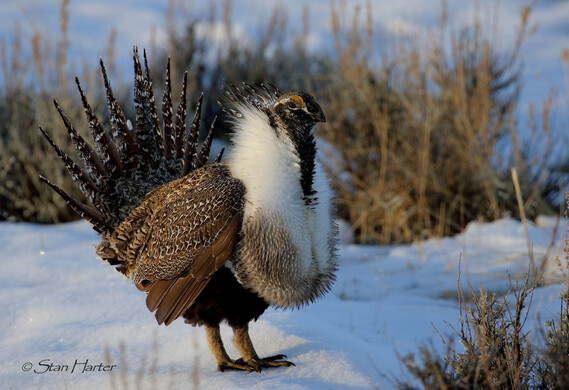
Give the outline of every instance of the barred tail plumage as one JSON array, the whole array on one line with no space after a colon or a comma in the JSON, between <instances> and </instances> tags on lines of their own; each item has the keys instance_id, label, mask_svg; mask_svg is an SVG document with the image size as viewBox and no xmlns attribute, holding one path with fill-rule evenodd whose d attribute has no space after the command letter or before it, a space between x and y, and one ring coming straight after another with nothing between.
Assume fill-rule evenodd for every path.
<instances>
[{"instance_id":1,"label":"barred tail plumage","mask_svg":"<svg viewBox=\"0 0 569 390\"><path fill-rule=\"evenodd\" d=\"M184 75L180 100L174 115L169 60L167 66L162 104L162 122L159 118L145 51L143 55L144 72L136 46L133 53L134 64L134 100L136 116L134 126L127 120L113 93L103 61L100 62L110 122L110 133L105 130L90 105L78 79L75 79L92 138L93 146L80 135L54 99L54 104L71 139L80 161L76 162L62 150L41 127L41 133L53 147L77 185L92 205L81 203L43 176L39 177L62 197L72 209L92 225L95 230L102 235L110 235L132 210L154 189L163 184L185 175L207 163L210 151L214 126L212 124L202 147L198 149L202 100L200 96L190 128L186 127L187 109L187 74ZM222 151L215 161L220 160Z\"/></svg>"}]
</instances>

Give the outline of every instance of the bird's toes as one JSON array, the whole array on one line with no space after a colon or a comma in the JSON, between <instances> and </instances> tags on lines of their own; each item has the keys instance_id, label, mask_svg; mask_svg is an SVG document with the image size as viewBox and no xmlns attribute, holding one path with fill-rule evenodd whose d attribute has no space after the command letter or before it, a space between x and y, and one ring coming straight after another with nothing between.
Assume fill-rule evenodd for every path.
<instances>
[{"instance_id":1,"label":"bird's toes","mask_svg":"<svg viewBox=\"0 0 569 390\"><path fill-rule=\"evenodd\" d=\"M218 371L223 372L227 369L235 370L239 370L243 371L252 372L252 371L261 372L261 366L253 361L246 362L241 358L234 361L232 360L225 361L218 364Z\"/></svg>"},{"instance_id":2,"label":"bird's toes","mask_svg":"<svg viewBox=\"0 0 569 390\"><path fill-rule=\"evenodd\" d=\"M236 359L236 363L248 366L251 369L248 371L252 371L261 372L262 368L262 365L260 361L261 360L253 359L245 361L243 358Z\"/></svg>"},{"instance_id":3,"label":"bird's toes","mask_svg":"<svg viewBox=\"0 0 569 390\"><path fill-rule=\"evenodd\" d=\"M296 365L292 362L285 360L281 360L286 358L288 356L281 354L273 356L272 356L261 359L258 360L261 362L261 367L287 367L294 366Z\"/></svg>"},{"instance_id":4,"label":"bird's toes","mask_svg":"<svg viewBox=\"0 0 569 390\"><path fill-rule=\"evenodd\" d=\"M261 360L265 361L273 361L285 359L287 358L287 356L283 354L277 354L277 355L266 357Z\"/></svg>"},{"instance_id":5,"label":"bird's toes","mask_svg":"<svg viewBox=\"0 0 569 390\"><path fill-rule=\"evenodd\" d=\"M238 370L250 372L261 372L262 368L279 367L286 367L295 366L295 363L285 360L281 360L287 357L284 355L280 354L278 355L272 356L261 359L255 359L245 360L242 358L235 360L230 360L224 361L218 364L218 371L223 372L227 369L234 370Z\"/></svg>"}]
</instances>

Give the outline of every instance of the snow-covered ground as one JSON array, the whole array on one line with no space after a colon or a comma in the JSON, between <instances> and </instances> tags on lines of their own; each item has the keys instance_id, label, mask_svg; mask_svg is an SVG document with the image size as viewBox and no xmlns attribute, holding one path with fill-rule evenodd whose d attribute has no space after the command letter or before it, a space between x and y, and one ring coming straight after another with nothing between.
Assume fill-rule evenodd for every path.
<instances>
[{"instance_id":1,"label":"snow-covered ground","mask_svg":"<svg viewBox=\"0 0 569 390\"><path fill-rule=\"evenodd\" d=\"M217 372L215 362L208 349L204 329L191 327L178 320L168 327L156 325L153 315L146 309L143 294L111 268L95 258L93 247L97 242L97 235L83 222L51 226L0 222L0 387L8 389L124 389L185 388L218 389L338 389L391 388L388 377L405 375L396 356L418 351L418 343L430 341L441 350L443 345L434 328L444 336L452 336L450 326L458 322L457 281L460 260L462 285L470 283L475 290L481 287L502 293L509 289L508 273L515 280L522 279L528 267L527 244L523 227L519 222L506 219L491 223L470 223L463 234L452 238L432 239L415 245L379 247L342 244L339 253L340 266L337 283L325 298L300 310L290 311L268 310L251 328L251 337L261 356L285 353L296 367L265 370L261 373ZM558 314L561 275L554 258L560 253L567 222L561 220L547 263L548 284L535 292L527 327L541 328L544 320ZM541 218L537 225L529 225L529 235L536 263L540 263L552 242L556 223L554 218ZM236 358L238 353L231 343L231 330L224 325L222 332L230 355Z\"/></svg>"}]
</instances>

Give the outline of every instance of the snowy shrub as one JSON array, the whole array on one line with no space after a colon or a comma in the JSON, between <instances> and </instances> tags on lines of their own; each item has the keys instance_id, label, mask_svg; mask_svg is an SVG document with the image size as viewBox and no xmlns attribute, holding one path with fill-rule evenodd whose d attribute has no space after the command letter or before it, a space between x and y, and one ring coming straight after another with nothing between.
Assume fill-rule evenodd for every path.
<instances>
[{"instance_id":1,"label":"snowy shrub","mask_svg":"<svg viewBox=\"0 0 569 390\"><path fill-rule=\"evenodd\" d=\"M446 342L448 349L444 357L440 357L438 353L425 345L420 347L419 352L422 367L411 354L403 357L402 362L412 376L422 384L423 388L438 389L528 389L535 380L534 368L536 363L536 353L528 338L529 333L522 330L527 316L527 307L530 303L533 289L528 277L521 287L513 286L514 303L509 301L509 294L499 299L494 295L481 290L477 295L471 289L472 305L467 305L459 284L459 314L460 328L455 331L459 344L465 351L459 352L453 348L453 339ZM401 380L396 386L401 389L411 389L415 387Z\"/></svg>"},{"instance_id":2,"label":"snowy shrub","mask_svg":"<svg viewBox=\"0 0 569 390\"><path fill-rule=\"evenodd\" d=\"M532 300L533 290L540 280L531 281L528 273L522 286L513 284L509 294L499 299L494 295L482 290L476 295L471 289L472 303L467 304L460 285L458 291L460 328L455 331L461 350L455 348L452 340L447 341L447 352L442 356L433 348L425 344L419 346L419 360L410 354L401 358L402 364L415 380L393 379L394 384L400 389L540 389L566 389L569 382L569 228L565 235L565 260L558 259L558 265L563 272L565 288L560 295L560 310L558 319L545 321L544 329L538 329L544 336L544 347L538 347L529 341L530 331L523 329ZM511 293L515 301L508 299ZM567 193L568 204L569 208L569 193ZM422 386L416 387L417 382Z\"/></svg>"}]
</instances>

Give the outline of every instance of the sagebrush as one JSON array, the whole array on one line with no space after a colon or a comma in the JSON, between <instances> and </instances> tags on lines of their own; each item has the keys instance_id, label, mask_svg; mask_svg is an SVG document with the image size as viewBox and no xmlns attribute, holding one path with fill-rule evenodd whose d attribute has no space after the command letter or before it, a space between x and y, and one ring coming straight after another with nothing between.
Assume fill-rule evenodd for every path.
<instances>
[{"instance_id":1,"label":"sagebrush","mask_svg":"<svg viewBox=\"0 0 569 390\"><path fill-rule=\"evenodd\" d=\"M300 89L315 93L329 121L316 134L329 143L324 156L337 196L339 217L349 222L359 242L378 243L406 242L459 232L470 220L487 220L520 215L508 171L513 165L519 173L525 212L529 218L557 209L557 195L567 179L567 162L552 163L554 142L551 138L550 119L551 100L543 102L540 118L530 125L537 141L529 145L518 140L518 126L514 113L519 109L517 99L521 86L519 50L527 35L531 8L522 8L517 42L508 51L496 50L478 15L470 26L457 31L451 27L443 4L438 30L427 39L379 37L366 15L371 13L371 1L363 9L356 8L351 24L342 21L346 5L331 4L330 38L336 53L308 50L305 38L310 35L309 8L305 8L301 28L288 26L285 9L279 7L256 29L259 39L245 45L236 33L232 18L232 1L224 1L219 12L216 0L211 0L211 15L187 15L187 23L181 26L173 15L183 14L182 4L171 2L167 18L167 43L163 47L149 47L153 82L158 97L167 55L171 56L173 80L180 80L184 71L189 70L189 110L203 90L205 97L203 119L208 122L222 113L215 101L222 100L223 84L270 82L285 90ZM43 142L37 128L41 124L68 153L71 146L50 99L55 96L80 132L87 132L72 78L76 70L68 59L67 25L69 20L67 0L61 2L61 32L55 40L35 34L29 42L23 42L19 30L15 30L10 54L3 44L3 80L6 87L0 94L0 202L0 218L47 223L77 218L51 190L39 184L38 173L52 177L59 186L77 196L72 181ZM102 110L104 99L95 59L85 59L80 78L96 110ZM117 82L112 73L114 35L110 36L105 60L109 65L114 92L128 112L130 89ZM208 40L202 29L221 27L225 32L223 46ZM219 120L216 134L225 134L224 120Z\"/></svg>"},{"instance_id":2,"label":"sagebrush","mask_svg":"<svg viewBox=\"0 0 569 390\"><path fill-rule=\"evenodd\" d=\"M564 259L558 259L558 266L563 274L564 288L560 294L560 309L557 318L545 320L543 329L537 328L532 331L524 327L532 301L534 291L541 282L539 275L528 273L523 283L511 284L511 291L500 299L494 294L482 290L476 295L471 288L472 303L467 305L460 282L458 288L459 310L459 329L453 330L460 346L456 345L451 338L445 342L448 349L442 355L432 345L422 344L419 349L417 358L413 353L400 358L403 365L413 379L393 379L394 386L400 389L493 389L507 390L514 389L566 389L569 382L569 225L565 236ZM538 346L534 343L540 336L543 340L543 346ZM569 209L569 193L567 193L567 205Z\"/></svg>"}]
</instances>

